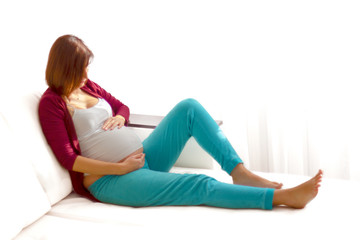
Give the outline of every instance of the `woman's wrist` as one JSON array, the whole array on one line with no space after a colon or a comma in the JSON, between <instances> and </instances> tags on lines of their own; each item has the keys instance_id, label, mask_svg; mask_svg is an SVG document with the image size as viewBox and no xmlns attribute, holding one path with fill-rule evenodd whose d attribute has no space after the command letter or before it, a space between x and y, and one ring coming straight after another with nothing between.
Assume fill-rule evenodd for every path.
<instances>
[{"instance_id":1,"label":"woman's wrist","mask_svg":"<svg viewBox=\"0 0 360 240\"><path fill-rule=\"evenodd\" d=\"M116 115L115 117L122 119L125 123L126 121L125 117L121 116L123 115Z\"/></svg>"}]
</instances>

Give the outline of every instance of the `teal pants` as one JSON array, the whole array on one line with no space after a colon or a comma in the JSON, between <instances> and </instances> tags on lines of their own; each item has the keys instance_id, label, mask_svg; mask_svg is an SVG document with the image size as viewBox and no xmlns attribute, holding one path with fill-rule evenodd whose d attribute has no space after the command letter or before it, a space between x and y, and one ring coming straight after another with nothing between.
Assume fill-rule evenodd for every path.
<instances>
[{"instance_id":1,"label":"teal pants","mask_svg":"<svg viewBox=\"0 0 360 240\"><path fill-rule=\"evenodd\" d=\"M177 174L168 172L175 163L189 138L193 136L202 148L208 152L221 166L229 175L236 165L243 163L219 127L204 108L196 100L188 99L177 104L143 143L145 158L145 164L143 168L124 175L106 175L95 182L89 187L89 191L100 201L114 204L130 206L189 205L204 205L228 208L249 208L272 209L272 204L274 189L258 188L224 183L202 174Z\"/></svg>"}]
</instances>

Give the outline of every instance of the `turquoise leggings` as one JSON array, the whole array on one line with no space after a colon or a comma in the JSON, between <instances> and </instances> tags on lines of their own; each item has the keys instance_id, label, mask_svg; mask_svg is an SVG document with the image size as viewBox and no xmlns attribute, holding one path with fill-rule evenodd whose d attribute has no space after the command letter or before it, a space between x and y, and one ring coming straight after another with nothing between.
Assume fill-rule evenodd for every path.
<instances>
[{"instance_id":1,"label":"turquoise leggings","mask_svg":"<svg viewBox=\"0 0 360 240\"><path fill-rule=\"evenodd\" d=\"M205 175L199 174L177 174L168 172L172 167L178 158L188 139L193 136L202 148L206 150L221 166L223 170L230 174L234 167L242 161L216 123L202 106L196 100L188 99L177 104L143 143L145 158L145 164L143 168L124 175L107 175L94 182L88 189L94 197L103 202L131 206L186 205L204 205L228 208L251 208L272 209L274 189L259 188L223 183Z\"/></svg>"}]
</instances>

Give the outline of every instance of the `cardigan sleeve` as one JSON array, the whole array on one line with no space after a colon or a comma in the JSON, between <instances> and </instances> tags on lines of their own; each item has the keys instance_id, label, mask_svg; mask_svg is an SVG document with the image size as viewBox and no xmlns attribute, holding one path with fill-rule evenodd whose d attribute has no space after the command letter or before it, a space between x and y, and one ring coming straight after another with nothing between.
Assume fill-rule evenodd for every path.
<instances>
[{"instance_id":1,"label":"cardigan sleeve","mask_svg":"<svg viewBox=\"0 0 360 240\"><path fill-rule=\"evenodd\" d=\"M66 120L67 118L66 105L59 96L55 96L50 94L44 94L40 100L38 112L39 112L39 118L42 129L47 141L60 164L68 170L72 170L76 157L81 153L76 151L75 144L67 130Z\"/></svg>"},{"instance_id":2,"label":"cardigan sleeve","mask_svg":"<svg viewBox=\"0 0 360 240\"><path fill-rule=\"evenodd\" d=\"M124 117L126 121L126 125L129 121L130 111L128 107L120 101L114 97L108 92L104 89L94 82L90 80L88 80L86 85L85 88L88 88L91 92L95 92L96 93L106 100L111 106L113 111L113 115L120 115Z\"/></svg>"}]
</instances>

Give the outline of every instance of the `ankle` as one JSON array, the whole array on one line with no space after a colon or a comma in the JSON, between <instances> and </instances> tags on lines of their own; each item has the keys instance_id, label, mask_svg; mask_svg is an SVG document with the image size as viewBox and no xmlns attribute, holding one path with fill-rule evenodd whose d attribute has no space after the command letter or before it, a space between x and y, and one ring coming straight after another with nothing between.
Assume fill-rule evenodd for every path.
<instances>
[{"instance_id":1,"label":"ankle","mask_svg":"<svg viewBox=\"0 0 360 240\"><path fill-rule=\"evenodd\" d=\"M244 167L244 164L240 163L234 168L235 169L231 172L231 176L234 184L243 185L248 185L252 183L254 175L248 170Z\"/></svg>"},{"instance_id":2,"label":"ankle","mask_svg":"<svg viewBox=\"0 0 360 240\"><path fill-rule=\"evenodd\" d=\"M246 172L246 168L245 168L243 163L239 163L239 164L235 166L235 167L232 171L230 175L234 180L234 178L238 178L240 177Z\"/></svg>"},{"instance_id":3,"label":"ankle","mask_svg":"<svg viewBox=\"0 0 360 240\"><path fill-rule=\"evenodd\" d=\"M273 202L273 206L286 205L286 200L288 197L287 189L279 189L281 190L276 190L274 191Z\"/></svg>"}]
</instances>

